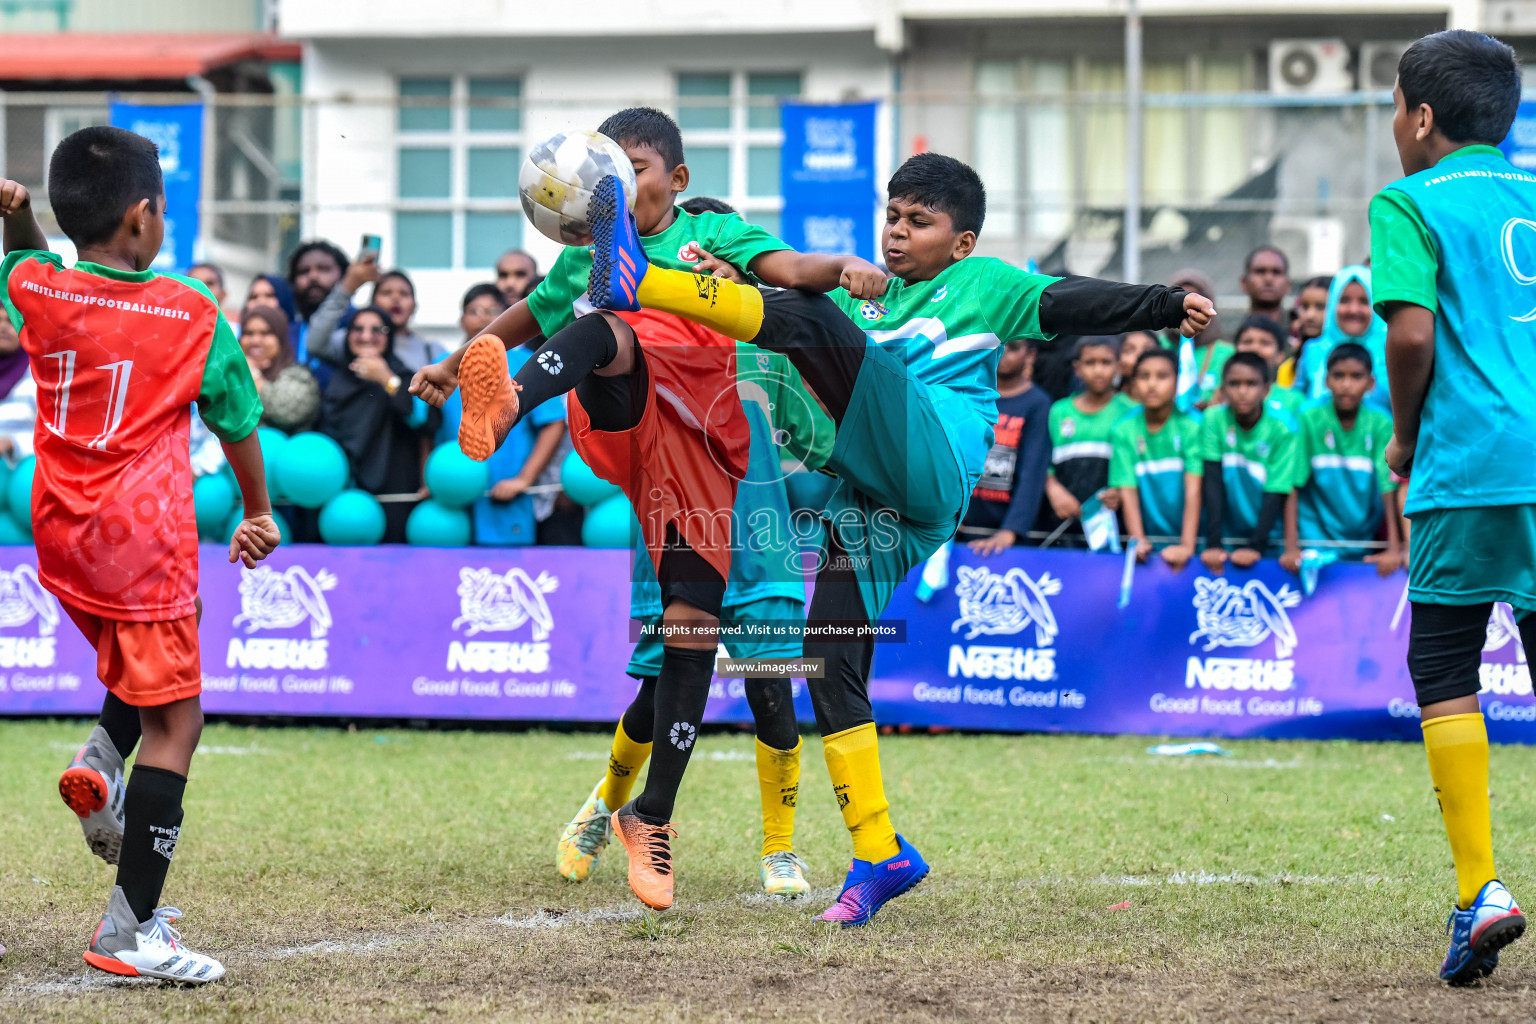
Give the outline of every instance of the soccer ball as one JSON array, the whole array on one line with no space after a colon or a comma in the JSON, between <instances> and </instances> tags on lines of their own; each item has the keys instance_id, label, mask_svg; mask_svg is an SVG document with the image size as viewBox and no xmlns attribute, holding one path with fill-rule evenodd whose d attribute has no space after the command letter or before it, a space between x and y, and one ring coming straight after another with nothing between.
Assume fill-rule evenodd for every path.
<instances>
[{"instance_id":1,"label":"soccer ball","mask_svg":"<svg viewBox=\"0 0 1536 1024\"><path fill-rule=\"evenodd\" d=\"M612 140L595 132L574 130L560 133L530 148L519 174L519 192L525 215L542 234L565 245L590 245L593 239L588 217L588 205L593 191L603 177L612 174L620 178L628 201L633 204L636 191L635 172L623 149Z\"/></svg>"}]
</instances>

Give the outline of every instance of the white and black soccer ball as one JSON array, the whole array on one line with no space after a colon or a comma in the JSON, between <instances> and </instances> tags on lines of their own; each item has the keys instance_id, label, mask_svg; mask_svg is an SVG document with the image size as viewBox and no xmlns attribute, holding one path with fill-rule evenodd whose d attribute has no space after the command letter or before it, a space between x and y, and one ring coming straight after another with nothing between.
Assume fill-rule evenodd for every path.
<instances>
[{"instance_id":1,"label":"white and black soccer ball","mask_svg":"<svg viewBox=\"0 0 1536 1024\"><path fill-rule=\"evenodd\" d=\"M613 175L620 177L628 201L633 204L636 192L635 172L623 149L611 139L596 132L573 130L560 133L530 148L523 162L519 177L519 193L524 212L535 227L548 238L566 245L591 245L592 234L588 218L588 206L593 190L604 176Z\"/></svg>"}]
</instances>

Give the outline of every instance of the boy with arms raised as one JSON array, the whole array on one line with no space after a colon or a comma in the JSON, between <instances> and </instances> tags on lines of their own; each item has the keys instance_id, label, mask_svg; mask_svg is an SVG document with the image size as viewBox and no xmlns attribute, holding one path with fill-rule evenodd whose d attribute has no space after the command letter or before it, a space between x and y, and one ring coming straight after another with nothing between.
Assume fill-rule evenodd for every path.
<instances>
[{"instance_id":1,"label":"boy with arms raised","mask_svg":"<svg viewBox=\"0 0 1536 1024\"><path fill-rule=\"evenodd\" d=\"M218 435L245 497L245 516L231 539L229 558L252 568L278 545L255 429L262 410L245 357L207 287L192 279L149 271L164 236L164 193L155 144L119 128L89 127L66 138L52 155L49 194L60 227L78 247L78 262L69 270L48 248L22 185L0 180L6 256L0 270L4 310L18 330L39 387L32 513L40 578L98 652L98 671L109 692L100 723L59 782L62 798L81 818L94 852L118 866L116 884L84 957L91 966L110 973L200 983L223 977L223 965L180 944L174 908L155 909L180 835L183 791L203 722L197 628L197 540L188 439L191 403L197 400L204 422ZM124 759L140 744L133 772L123 788Z\"/></svg>"},{"instance_id":2,"label":"boy with arms raised","mask_svg":"<svg viewBox=\"0 0 1536 1024\"><path fill-rule=\"evenodd\" d=\"M1536 382L1529 277L1536 260L1530 225L1536 221L1536 176L1512 167L1495 147L1508 133L1521 99L1521 73L1513 49L1487 34L1449 30L1424 37L1406 51L1399 62L1393 131L1405 176L1374 197L1369 210L1375 309L1387 322L1386 357L1395 429L1386 462L1409 481L1405 513L1413 522L1408 594L1412 609L1408 662L1418 700L1430 773L1450 842L1459 893L1448 922L1452 942L1439 976L1462 985L1494 970L1500 949L1524 934L1525 918L1495 873L1491 836L1487 736L1479 702L1481 654L1493 601L1512 605L1526 651L1536 651Z\"/></svg>"},{"instance_id":3,"label":"boy with arms raised","mask_svg":"<svg viewBox=\"0 0 1536 1024\"><path fill-rule=\"evenodd\" d=\"M1033 275L996 259L971 257L985 213L985 192L975 171L953 158L926 153L909 159L891 178L882 247L894 280L868 280L857 266L844 273L840 289L805 278L800 288L766 294L716 279L707 282L649 263L614 177L604 179L593 202L608 223L597 224L590 298L601 308L633 309L645 303L707 324L790 358L839 428L827 465L841 478L824 514L830 525L808 617L805 657L824 659L824 678L808 680L833 787L853 842L854 858L839 899L819 917L848 926L866 924L885 902L914 886L929 870L918 851L894 831L884 790L868 686L874 645L870 629L907 573L953 536L993 442L996 366L1003 339L1174 328L1196 333L1215 315L1210 301L1177 289ZM745 266L760 278L771 253Z\"/></svg>"},{"instance_id":4,"label":"boy with arms raised","mask_svg":"<svg viewBox=\"0 0 1536 1024\"><path fill-rule=\"evenodd\" d=\"M1331 399L1303 410L1298 434L1295 482L1299 537L1309 540L1374 541L1386 519L1387 549L1365 557L1384 577L1396 571L1402 562L1394 493L1397 488L1385 463L1385 447L1393 432L1390 416L1362 401L1376 386L1369 351L1356 343L1341 343L1328 356L1326 382Z\"/></svg>"},{"instance_id":5,"label":"boy with arms raised","mask_svg":"<svg viewBox=\"0 0 1536 1024\"><path fill-rule=\"evenodd\" d=\"M1178 542L1161 548L1161 557L1173 569L1180 572L1194 555L1200 516L1201 480L1200 423L1196 417L1181 412L1176 405L1178 358L1174 350L1155 348L1140 355L1133 373L1134 386L1141 399L1141 407L1113 426L1112 451L1109 485L1120 490L1122 512L1128 534L1136 543L1137 558L1144 562L1154 547L1148 535L1177 536Z\"/></svg>"},{"instance_id":6,"label":"boy with arms raised","mask_svg":"<svg viewBox=\"0 0 1536 1024\"><path fill-rule=\"evenodd\" d=\"M1054 517L1047 517L1043 529L1054 529L1060 522L1081 516L1083 503L1107 490L1111 452L1110 436L1116 423L1137 405L1125 394L1115 390L1120 344L1118 336L1080 338L1074 353L1073 368L1084 390L1054 403L1050 408L1049 425L1052 453L1045 488L1046 501ZM1102 493L1106 505L1118 508L1118 492Z\"/></svg>"}]
</instances>

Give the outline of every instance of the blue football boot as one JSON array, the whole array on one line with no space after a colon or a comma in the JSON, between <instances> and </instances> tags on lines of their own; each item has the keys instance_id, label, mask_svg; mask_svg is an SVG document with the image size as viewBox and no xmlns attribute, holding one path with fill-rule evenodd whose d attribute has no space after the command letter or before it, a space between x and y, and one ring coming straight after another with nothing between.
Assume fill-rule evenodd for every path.
<instances>
[{"instance_id":1,"label":"blue football boot","mask_svg":"<svg viewBox=\"0 0 1536 1024\"><path fill-rule=\"evenodd\" d=\"M595 308L619 311L639 311L638 288L650 265L639 237L620 178L611 174L602 178L594 190L588 208L588 218L593 236L593 264L589 279L589 299Z\"/></svg>"},{"instance_id":2,"label":"blue football boot","mask_svg":"<svg viewBox=\"0 0 1536 1024\"><path fill-rule=\"evenodd\" d=\"M1484 885L1473 904L1465 910L1453 909L1447 921L1447 929L1452 936L1450 948L1440 970L1440 978L1452 985L1464 985L1492 972L1498 961L1499 950L1521 937L1525 929L1525 918L1503 884L1495 879Z\"/></svg>"},{"instance_id":3,"label":"blue football boot","mask_svg":"<svg viewBox=\"0 0 1536 1024\"><path fill-rule=\"evenodd\" d=\"M913 888L929 873L929 866L915 848L901 836L896 836L901 848L896 855L876 863L854 859L837 902L817 916L816 920L839 923L845 928L866 925L886 903Z\"/></svg>"}]
</instances>

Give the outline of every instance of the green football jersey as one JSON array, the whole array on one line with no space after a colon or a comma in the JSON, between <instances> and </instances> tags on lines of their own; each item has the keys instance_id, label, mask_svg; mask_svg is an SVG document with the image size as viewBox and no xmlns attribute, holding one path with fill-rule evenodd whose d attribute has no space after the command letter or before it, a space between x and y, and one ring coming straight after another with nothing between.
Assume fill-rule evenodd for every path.
<instances>
[{"instance_id":1,"label":"green football jersey","mask_svg":"<svg viewBox=\"0 0 1536 1024\"><path fill-rule=\"evenodd\" d=\"M1289 419L1292 430L1299 429L1302 413L1310 404L1306 395L1301 391L1272 384L1266 404L1270 411L1281 413L1282 421Z\"/></svg>"},{"instance_id":2,"label":"green football jersey","mask_svg":"<svg viewBox=\"0 0 1536 1024\"><path fill-rule=\"evenodd\" d=\"M1198 374L1199 402L1208 402L1221 385L1224 367L1236 349L1227 342L1219 340L1206 347L1195 349L1194 354Z\"/></svg>"},{"instance_id":3,"label":"green football jersey","mask_svg":"<svg viewBox=\"0 0 1536 1024\"><path fill-rule=\"evenodd\" d=\"M1393 432L1390 416L1371 406L1361 406L1353 430L1343 430L1331 401L1312 406L1303 413L1298 441L1295 484L1299 488L1297 513L1302 540L1362 541L1375 539L1382 521L1384 506L1381 496L1396 489L1383 455Z\"/></svg>"},{"instance_id":4,"label":"green football jersey","mask_svg":"<svg viewBox=\"0 0 1536 1024\"><path fill-rule=\"evenodd\" d=\"M745 270L758 255L791 248L761 227L748 223L736 214L703 213L695 215L676 207L674 223L655 235L642 236L641 241L651 264L671 269L692 270L697 260L685 258L688 246L692 244ZM569 246L562 250L546 277L527 298L527 305L547 338L593 309L587 296L592 260L590 247Z\"/></svg>"},{"instance_id":5,"label":"green football jersey","mask_svg":"<svg viewBox=\"0 0 1536 1024\"><path fill-rule=\"evenodd\" d=\"M1116 424L1139 406L1122 394L1116 394L1106 406L1094 413L1084 413L1075 405L1076 395L1052 403L1048 420L1052 449L1050 474L1081 502L1109 485L1109 467L1112 454L1111 436Z\"/></svg>"},{"instance_id":6,"label":"green football jersey","mask_svg":"<svg viewBox=\"0 0 1536 1024\"><path fill-rule=\"evenodd\" d=\"M1252 429L1245 431L1239 427L1228 405L1220 405L1206 411L1201 434L1201 457L1203 462L1220 462L1225 490L1223 533L1225 537L1250 537L1256 528L1265 493L1287 494L1294 488L1296 436L1266 409ZM1281 539L1282 517L1277 517L1273 542Z\"/></svg>"},{"instance_id":7,"label":"green football jersey","mask_svg":"<svg viewBox=\"0 0 1536 1024\"><path fill-rule=\"evenodd\" d=\"M1201 422L1198 418L1175 411L1155 433L1148 428L1144 410L1139 409L1115 424L1112 431L1112 451L1109 484L1114 487L1137 487L1144 529L1148 536L1179 536L1182 531L1185 497L1185 474L1200 474L1202 470L1200 439Z\"/></svg>"}]
</instances>

